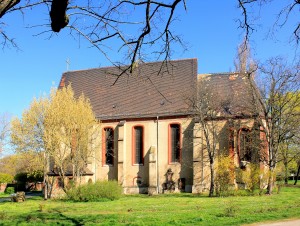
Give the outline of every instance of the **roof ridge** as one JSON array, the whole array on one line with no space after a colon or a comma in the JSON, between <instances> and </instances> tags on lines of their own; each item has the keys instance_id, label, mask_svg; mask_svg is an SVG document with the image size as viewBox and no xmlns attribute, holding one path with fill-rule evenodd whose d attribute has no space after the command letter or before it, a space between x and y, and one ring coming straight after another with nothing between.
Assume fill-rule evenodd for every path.
<instances>
[{"instance_id":1,"label":"roof ridge","mask_svg":"<svg viewBox=\"0 0 300 226\"><path fill-rule=\"evenodd\" d=\"M241 73L236 71L234 72L221 72L207 73L200 73L197 75L226 75L237 74L241 74Z\"/></svg>"},{"instance_id":2,"label":"roof ridge","mask_svg":"<svg viewBox=\"0 0 300 226\"><path fill-rule=\"evenodd\" d=\"M125 65L115 65L99 67L83 69L76 70L72 70L63 72L63 75L67 73L78 72L88 71L92 70L103 69L109 69L114 68L125 67L129 65L127 64L123 64ZM184 58L186 59L181 59L169 60L166 62L179 62L191 60L196 60L197 62L197 58ZM148 62L143 62L140 64L158 64L163 62L165 61L152 61Z\"/></svg>"}]
</instances>

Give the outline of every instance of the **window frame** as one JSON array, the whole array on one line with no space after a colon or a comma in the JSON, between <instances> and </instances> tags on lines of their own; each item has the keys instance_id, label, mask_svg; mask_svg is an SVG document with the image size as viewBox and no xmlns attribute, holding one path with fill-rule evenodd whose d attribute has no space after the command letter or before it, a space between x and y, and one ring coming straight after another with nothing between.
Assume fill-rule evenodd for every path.
<instances>
[{"instance_id":1,"label":"window frame","mask_svg":"<svg viewBox=\"0 0 300 226\"><path fill-rule=\"evenodd\" d=\"M113 166L114 164L115 159L114 156L114 145L115 147L114 142L114 128L110 126L106 126L108 127L104 127L102 131L102 165L105 166ZM107 151L106 146L107 142L106 137L106 131L107 129L111 129L112 131L112 164L108 164L107 161Z\"/></svg>"},{"instance_id":2,"label":"window frame","mask_svg":"<svg viewBox=\"0 0 300 226\"><path fill-rule=\"evenodd\" d=\"M239 162L245 161L247 162L251 162L252 160L252 149L251 151L252 144L251 129L246 127L244 127L239 129L238 142L238 150ZM242 156L243 158L248 152L245 150L243 150L243 157L241 151L242 150L241 137L246 135L242 134L246 132L247 134L246 136L249 136L249 141L247 142L251 145L248 148L250 148L250 161L249 159L245 160L242 160ZM243 146L245 149L248 147Z\"/></svg>"},{"instance_id":3,"label":"window frame","mask_svg":"<svg viewBox=\"0 0 300 226\"><path fill-rule=\"evenodd\" d=\"M173 122L175 123L169 123L168 128L168 163L171 164L181 163L182 157L182 131L181 124L177 122ZM176 125L179 127L179 159L176 161L172 161L172 136L172 126L173 126Z\"/></svg>"},{"instance_id":4,"label":"window frame","mask_svg":"<svg viewBox=\"0 0 300 226\"><path fill-rule=\"evenodd\" d=\"M132 128L132 165L144 165L144 152L145 144L144 140L145 134L144 126L142 125L134 125ZM141 128L142 133L141 144L141 154L140 152L141 158L141 162L136 162L136 130L137 128Z\"/></svg>"}]
</instances>

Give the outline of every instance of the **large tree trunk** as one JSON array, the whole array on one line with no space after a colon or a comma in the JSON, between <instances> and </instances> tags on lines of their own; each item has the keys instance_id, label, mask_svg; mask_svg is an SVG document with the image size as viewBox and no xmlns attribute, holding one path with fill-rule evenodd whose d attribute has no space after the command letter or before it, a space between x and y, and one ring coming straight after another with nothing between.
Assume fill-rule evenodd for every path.
<instances>
[{"instance_id":1,"label":"large tree trunk","mask_svg":"<svg viewBox=\"0 0 300 226\"><path fill-rule=\"evenodd\" d=\"M43 182L44 188L44 200L47 200L48 198L48 181L46 180L46 176L44 173L44 178Z\"/></svg>"},{"instance_id":2,"label":"large tree trunk","mask_svg":"<svg viewBox=\"0 0 300 226\"><path fill-rule=\"evenodd\" d=\"M271 195L273 191L274 184L274 180L273 176L274 172L274 169L271 165L269 169L269 174L268 183L267 190L266 194Z\"/></svg>"},{"instance_id":3,"label":"large tree trunk","mask_svg":"<svg viewBox=\"0 0 300 226\"><path fill-rule=\"evenodd\" d=\"M274 177L273 179L276 160L275 157L274 149L275 150L273 145L274 143L273 136L272 138L272 133L269 133L270 138L269 139L270 143L269 141L269 174L267 190L266 194L267 194L271 195L273 191L274 183Z\"/></svg>"},{"instance_id":4,"label":"large tree trunk","mask_svg":"<svg viewBox=\"0 0 300 226\"><path fill-rule=\"evenodd\" d=\"M215 188L214 173L214 163L212 160L210 163L210 169L211 177L210 184L209 197L212 197L214 193Z\"/></svg>"},{"instance_id":5,"label":"large tree trunk","mask_svg":"<svg viewBox=\"0 0 300 226\"><path fill-rule=\"evenodd\" d=\"M21 1L19 0L0 0L0 17L1 19L3 15L10 9L16 5Z\"/></svg>"}]
</instances>

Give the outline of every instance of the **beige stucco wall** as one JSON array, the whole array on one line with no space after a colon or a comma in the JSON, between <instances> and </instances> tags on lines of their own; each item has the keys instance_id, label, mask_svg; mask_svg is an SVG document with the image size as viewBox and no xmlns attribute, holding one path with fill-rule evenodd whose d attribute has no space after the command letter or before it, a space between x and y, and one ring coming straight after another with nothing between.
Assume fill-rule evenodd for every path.
<instances>
[{"instance_id":1,"label":"beige stucco wall","mask_svg":"<svg viewBox=\"0 0 300 226\"><path fill-rule=\"evenodd\" d=\"M205 145L205 139L200 125L189 118L159 119L154 118L152 119L139 120L108 122L102 122L99 126L101 131L95 147L95 161L89 167L94 172L93 181L100 180L117 180L122 186L125 193L144 193L163 192L163 185L166 181L166 173L169 168L174 173L172 178L176 187L175 191L178 191L178 181L181 177L185 179L185 191L198 193L209 189L210 181L210 168L208 154ZM233 128L234 140L233 161L236 167L239 167L238 150L238 131L242 128L252 128L254 124L253 119L242 119L233 121L230 125L228 120L220 120L215 122L218 138L216 146L217 151L216 155L229 153L229 128ZM180 124L181 128L181 161L177 163L170 163L168 158L169 150L169 128L170 124ZM103 164L102 153L102 132L105 127L110 127L114 129L114 164L110 166ZM133 164L132 150L132 144L133 128L136 126L142 126L144 135L144 165Z\"/></svg>"},{"instance_id":2,"label":"beige stucco wall","mask_svg":"<svg viewBox=\"0 0 300 226\"><path fill-rule=\"evenodd\" d=\"M119 180L119 182L124 188L125 193L148 192L147 187L151 186L155 186L155 191L157 186L157 176L159 177L159 191L162 192L162 187L166 180L165 174L169 168L174 172L173 179L178 187L178 178L185 178L186 182L186 191L191 192L193 179L192 178L193 173L192 164L192 158L193 148L192 146L193 124L192 120L184 118L180 119L159 119L158 124L156 119L148 120L130 121L126 121L123 125L119 126L119 122L112 122L108 123L102 122L100 125L101 129L101 133L99 137L102 143L102 136L103 128L110 127L114 129L114 150L115 156L113 166L102 165L102 145L97 145L99 146L98 150L95 150L95 162L91 168L95 168L94 180ZM181 163L168 163L168 153L169 147L168 136L169 124L177 123L181 125L181 138L182 142ZM133 127L136 126L142 126L144 129L144 164L139 165L133 164L132 155L132 143ZM156 162L157 158L158 153L158 169L159 173L157 174L157 166ZM150 167L150 158L152 163Z\"/></svg>"}]
</instances>

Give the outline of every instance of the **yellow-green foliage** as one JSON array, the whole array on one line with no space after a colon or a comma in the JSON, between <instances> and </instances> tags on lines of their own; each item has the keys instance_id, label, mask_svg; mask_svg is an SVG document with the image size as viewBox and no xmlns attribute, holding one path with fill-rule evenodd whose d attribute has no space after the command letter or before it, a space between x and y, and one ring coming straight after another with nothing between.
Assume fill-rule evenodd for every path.
<instances>
[{"instance_id":1,"label":"yellow-green foliage","mask_svg":"<svg viewBox=\"0 0 300 226\"><path fill-rule=\"evenodd\" d=\"M8 174L2 173L0 173L0 183L11 183L13 180L13 176Z\"/></svg>"},{"instance_id":2,"label":"yellow-green foliage","mask_svg":"<svg viewBox=\"0 0 300 226\"><path fill-rule=\"evenodd\" d=\"M57 90L53 88L49 97L45 97L33 100L28 110L24 111L22 118L13 120L11 136L13 144L17 150L23 153L29 153L40 154L38 165L41 166L46 165L44 156L48 156L60 171L61 176L64 176L68 167L73 169L73 175L74 181L83 172L93 153L92 147L96 148L94 140L97 136L96 131L97 123L89 101L82 93L78 98L74 93L70 85ZM29 172L36 169L25 170Z\"/></svg>"},{"instance_id":3,"label":"yellow-green foliage","mask_svg":"<svg viewBox=\"0 0 300 226\"><path fill-rule=\"evenodd\" d=\"M77 98L76 98L71 86L59 90L51 92L50 99L50 105L45 113L44 130L44 141L47 152L54 160L56 165L61 168L65 168L67 164L71 163L79 169L84 168L92 152L91 147L95 135L94 133L96 122L96 120L89 101L83 94Z\"/></svg>"},{"instance_id":4,"label":"yellow-green foliage","mask_svg":"<svg viewBox=\"0 0 300 226\"><path fill-rule=\"evenodd\" d=\"M245 171L242 171L242 178L246 186L246 189L250 190L251 192L255 190L253 189L259 188L260 181L260 177L261 173L260 170L259 165L250 163Z\"/></svg>"},{"instance_id":5,"label":"yellow-green foliage","mask_svg":"<svg viewBox=\"0 0 300 226\"><path fill-rule=\"evenodd\" d=\"M217 195L220 196L227 195L228 192L231 186L232 172L231 168L232 166L232 161L230 157L228 156L220 156L218 159L216 169L215 182L216 188L215 190Z\"/></svg>"}]
</instances>

